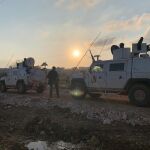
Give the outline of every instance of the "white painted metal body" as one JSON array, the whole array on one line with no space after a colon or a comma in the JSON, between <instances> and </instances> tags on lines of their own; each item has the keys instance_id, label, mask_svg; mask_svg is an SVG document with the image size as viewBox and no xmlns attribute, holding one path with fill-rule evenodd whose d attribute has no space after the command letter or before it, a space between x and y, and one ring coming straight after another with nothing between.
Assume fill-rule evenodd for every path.
<instances>
[{"instance_id":1,"label":"white painted metal body","mask_svg":"<svg viewBox=\"0 0 150 150\"><path fill-rule=\"evenodd\" d=\"M1 81L5 81L6 86L16 87L17 81L21 80L24 81L24 82L28 87L33 85L34 84L38 84L40 83L45 84L46 80L46 75L42 70L38 69L31 69L30 73L28 73L26 72L26 68L19 69L15 68L11 68L6 70L5 71L6 76L5 76L0 79Z\"/></svg>"},{"instance_id":2,"label":"white painted metal body","mask_svg":"<svg viewBox=\"0 0 150 150\"><path fill-rule=\"evenodd\" d=\"M6 75L0 79L1 80L5 81L6 86L16 86L16 82L19 80L24 80L24 83L27 84L28 84L27 77L28 79L26 72L27 71L23 68L21 69L13 68L9 68L11 69L7 69L4 71Z\"/></svg>"},{"instance_id":3,"label":"white painted metal body","mask_svg":"<svg viewBox=\"0 0 150 150\"><path fill-rule=\"evenodd\" d=\"M23 62L18 64L18 67L14 68L9 68L4 70L3 72L4 76L0 78L0 81L4 81L7 88L16 88L17 86L17 82L19 81L23 81L26 86L27 89L34 88L38 87L41 83L44 87L46 84L46 72L45 72L39 68L36 68L32 65L34 65L34 63L33 59L29 58L28 60L27 58L26 64L30 64L25 66L23 66ZM31 61L28 61L29 60Z\"/></svg>"},{"instance_id":4,"label":"white painted metal body","mask_svg":"<svg viewBox=\"0 0 150 150\"><path fill-rule=\"evenodd\" d=\"M114 55L113 60L102 61L100 60L93 62L89 69L83 77L84 80L87 88L90 91L116 91L120 92L124 90L124 88L129 80L130 79L150 79L150 57L146 55L148 57L143 57L137 56L139 57L133 57L132 54L128 48L126 49L119 49L115 51ZM81 78L81 74L80 76L72 77L75 78Z\"/></svg>"}]
</instances>

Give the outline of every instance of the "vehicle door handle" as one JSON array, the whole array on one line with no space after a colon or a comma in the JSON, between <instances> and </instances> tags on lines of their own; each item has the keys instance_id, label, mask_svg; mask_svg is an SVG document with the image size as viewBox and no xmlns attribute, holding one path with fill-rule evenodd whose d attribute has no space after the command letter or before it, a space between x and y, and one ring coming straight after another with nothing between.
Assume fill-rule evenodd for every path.
<instances>
[{"instance_id":1,"label":"vehicle door handle","mask_svg":"<svg viewBox=\"0 0 150 150\"><path fill-rule=\"evenodd\" d=\"M122 79L122 76L119 76L119 79Z\"/></svg>"}]
</instances>

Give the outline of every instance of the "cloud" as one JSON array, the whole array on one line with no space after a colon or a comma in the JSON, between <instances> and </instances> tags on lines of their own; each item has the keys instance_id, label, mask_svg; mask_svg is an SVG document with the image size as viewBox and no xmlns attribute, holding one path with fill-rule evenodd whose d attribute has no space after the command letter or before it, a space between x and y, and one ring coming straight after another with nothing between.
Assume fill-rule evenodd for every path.
<instances>
[{"instance_id":1,"label":"cloud","mask_svg":"<svg viewBox=\"0 0 150 150\"><path fill-rule=\"evenodd\" d=\"M145 37L146 41L150 42L150 25L146 30L144 34L144 39Z\"/></svg>"},{"instance_id":2,"label":"cloud","mask_svg":"<svg viewBox=\"0 0 150 150\"><path fill-rule=\"evenodd\" d=\"M129 19L125 20L113 20L106 24L105 25L105 31L109 31L107 32L113 31L111 32L118 31L131 31L140 30L140 29L145 27L150 24L150 13L145 13L145 14L137 16L135 16Z\"/></svg>"},{"instance_id":3,"label":"cloud","mask_svg":"<svg viewBox=\"0 0 150 150\"><path fill-rule=\"evenodd\" d=\"M104 0L56 0L56 5L59 6L63 6L68 9L71 10L73 10L81 8L91 8L95 6Z\"/></svg>"},{"instance_id":4,"label":"cloud","mask_svg":"<svg viewBox=\"0 0 150 150\"><path fill-rule=\"evenodd\" d=\"M104 35L108 37L117 37L114 42L118 43L123 42L125 43L125 45L130 47L132 43L137 42L140 37L143 36L145 42L150 43L150 13L143 13L145 14L135 16L125 20L126 19L116 20L112 20L103 24L101 27L101 31L102 30ZM104 42L100 43L101 44Z\"/></svg>"},{"instance_id":5,"label":"cloud","mask_svg":"<svg viewBox=\"0 0 150 150\"><path fill-rule=\"evenodd\" d=\"M114 37L108 37L110 38L105 38L98 40L95 44L96 48L98 46L103 47L104 46L108 46L112 45L115 39Z\"/></svg>"},{"instance_id":6,"label":"cloud","mask_svg":"<svg viewBox=\"0 0 150 150\"><path fill-rule=\"evenodd\" d=\"M0 0L0 5L4 3L3 2L6 0Z\"/></svg>"}]
</instances>

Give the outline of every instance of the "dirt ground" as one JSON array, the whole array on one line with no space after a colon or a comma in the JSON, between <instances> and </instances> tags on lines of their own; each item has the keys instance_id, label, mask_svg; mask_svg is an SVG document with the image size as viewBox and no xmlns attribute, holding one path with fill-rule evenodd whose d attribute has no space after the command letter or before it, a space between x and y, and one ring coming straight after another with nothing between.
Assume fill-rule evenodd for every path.
<instances>
[{"instance_id":1,"label":"dirt ground","mask_svg":"<svg viewBox=\"0 0 150 150\"><path fill-rule=\"evenodd\" d=\"M75 100L70 97L69 91L65 89L61 89L61 96L59 99L55 98L48 100L48 91L46 91L42 94L37 94L33 91L23 95L19 95L16 91L10 91L6 93L0 93L0 150L27 150L24 145L30 141L35 141L40 140L47 141L50 143L57 141L61 141L69 142L75 144L83 143L81 144L85 145L79 149L86 150L150 150L150 108L140 108L129 104L127 97L112 95L103 95L102 98L96 99L92 99L88 97L82 100Z\"/></svg>"}]
</instances>

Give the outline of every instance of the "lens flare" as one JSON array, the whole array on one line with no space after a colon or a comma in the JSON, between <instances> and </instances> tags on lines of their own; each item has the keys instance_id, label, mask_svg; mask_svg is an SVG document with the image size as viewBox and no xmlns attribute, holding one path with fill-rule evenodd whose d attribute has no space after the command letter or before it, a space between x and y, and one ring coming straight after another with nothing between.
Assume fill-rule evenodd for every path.
<instances>
[{"instance_id":1,"label":"lens flare","mask_svg":"<svg viewBox=\"0 0 150 150\"><path fill-rule=\"evenodd\" d=\"M73 90L71 91L71 95L76 96L74 97L79 97L83 95L84 93L84 92L78 89Z\"/></svg>"},{"instance_id":2,"label":"lens flare","mask_svg":"<svg viewBox=\"0 0 150 150\"><path fill-rule=\"evenodd\" d=\"M77 49L73 51L73 56L75 57L79 57L81 53L80 54L80 50L77 50Z\"/></svg>"}]
</instances>

